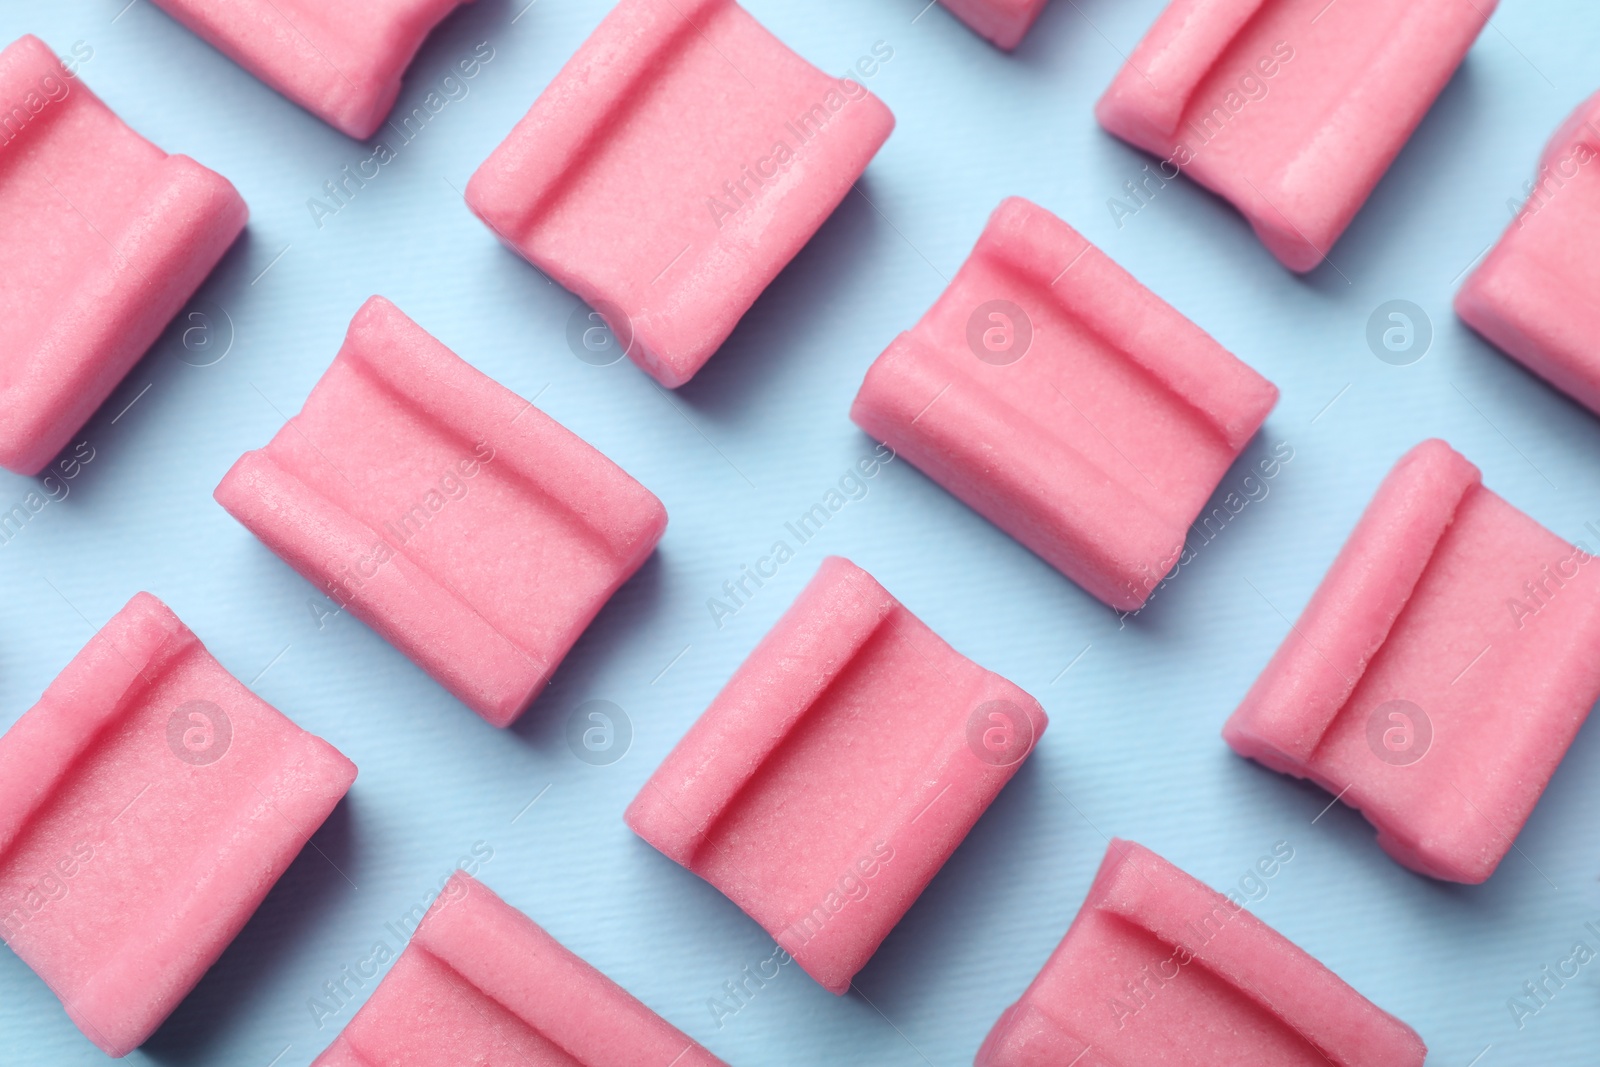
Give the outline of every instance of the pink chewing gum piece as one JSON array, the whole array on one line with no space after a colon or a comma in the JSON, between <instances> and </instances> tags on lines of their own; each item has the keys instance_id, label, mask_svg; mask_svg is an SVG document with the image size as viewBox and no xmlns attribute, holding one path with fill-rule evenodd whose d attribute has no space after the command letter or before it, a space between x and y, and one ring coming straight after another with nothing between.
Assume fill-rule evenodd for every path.
<instances>
[{"instance_id":1,"label":"pink chewing gum piece","mask_svg":"<svg viewBox=\"0 0 1600 1067\"><path fill-rule=\"evenodd\" d=\"M975 1067L1211 1067L1222 1064L1294 1067L1422 1067L1427 1049L1416 1032L1363 997L1319 962L1242 907L1142 846L1113 839L1089 893L1069 930L1021 999L1002 1014L975 1058Z\"/></svg>"},{"instance_id":2,"label":"pink chewing gum piece","mask_svg":"<svg viewBox=\"0 0 1600 1067\"><path fill-rule=\"evenodd\" d=\"M0 740L0 931L11 948L50 986L80 1030L107 1054L121 1057L148 1038L225 949L356 778L356 767L326 742L302 730L235 680L164 603L142 592L109 621Z\"/></svg>"},{"instance_id":3,"label":"pink chewing gum piece","mask_svg":"<svg viewBox=\"0 0 1600 1067\"><path fill-rule=\"evenodd\" d=\"M853 80L830 78L790 50L732 0L621 0L468 183L466 203L503 241L601 313L632 360L668 388L686 383L728 337L744 313L843 199L894 126L889 109Z\"/></svg>"},{"instance_id":4,"label":"pink chewing gum piece","mask_svg":"<svg viewBox=\"0 0 1600 1067\"><path fill-rule=\"evenodd\" d=\"M1491 342L1596 413L1600 413L1600 304L1593 295L1600 292L1600 143L1600 95L1588 98L1551 139L1540 161L1535 192L1492 252L1461 288L1454 303L1459 316Z\"/></svg>"},{"instance_id":5,"label":"pink chewing gum piece","mask_svg":"<svg viewBox=\"0 0 1600 1067\"><path fill-rule=\"evenodd\" d=\"M1002 49L1009 51L1017 47L1044 8L1047 0L941 0L943 6L969 26L974 31Z\"/></svg>"},{"instance_id":6,"label":"pink chewing gum piece","mask_svg":"<svg viewBox=\"0 0 1600 1067\"><path fill-rule=\"evenodd\" d=\"M1387 476L1295 626L1223 730L1232 749L1276 770L1314 781L1361 811L1378 830L1378 843L1402 865L1437 878L1470 884L1485 881L1508 851L1600 692L1600 566L1483 486L1479 470L1442 441L1430 440L1409 451Z\"/></svg>"},{"instance_id":7,"label":"pink chewing gum piece","mask_svg":"<svg viewBox=\"0 0 1600 1067\"><path fill-rule=\"evenodd\" d=\"M1402 4L1376 0L1172 0L1098 103L1095 112L1103 128L1169 163L1238 207L1274 256L1295 272L1310 271L1323 261L1456 70L1499 1L1417 0ZM1155 181L1177 176L1164 165Z\"/></svg>"},{"instance_id":8,"label":"pink chewing gum piece","mask_svg":"<svg viewBox=\"0 0 1600 1067\"><path fill-rule=\"evenodd\" d=\"M1039 703L1015 685L958 654L862 570L843 558L831 557L641 790L627 810L626 821L644 840L717 887L776 938L777 943L826 989L841 994L1029 754L1048 721Z\"/></svg>"},{"instance_id":9,"label":"pink chewing gum piece","mask_svg":"<svg viewBox=\"0 0 1600 1067\"><path fill-rule=\"evenodd\" d=\"M524 711L600 608L649 556L664 531L667 513L657 498L595 449L523 399L468 365L382 297L374 296L358 311L337 356L296 416L264 448L242 455L214 492L218 502L304 577L383 636L465 704L496 726L506 727Z\"/></svg>"},{"instance_id":10,"label":"pink chewing gum piece","mask_svg":"<svg viewBox=\"0 0 1600 1067\"><path fill-rule=\"evenodd\" d=\"M1120 610L1138 609L1179 558L1188 528L1274 405L1278 389L1128 274L1066 223L1025 199L1009 198L998 207L958 276L914 328L898 337L872 365L850 411L852 420L1099 599Z\"/></svg>"},{"instance_id":11,"label":"pink chewing gum piece","mask_svg":"<svg viewBox=\"0 0 1600 1067\"><path fill-rule=\"evenodd\" d=\"M392 108L400 90L404 72L432 29L465 0L246 0L152 0L161 8L268 86L350 137L364 141L376 132Z\"/></svg>"},{"instance_id":12,"label":"pink chewing gum piece","mask_svg":"<svg viewBox=\"0 0 1600 1067\"><path fill-rule=\"evenodd\" d=\"M230 182L183 155L170 156L129 128L34 36L21 37L0 53L0 245L7 253L0 257L0 465L21 474L36 474L67 445L199 287L246 224L247 208Z\"/></svg>"},{"instance_id":13,"label":"pink chewing gum piece","mask_svg":"<svg viewBox=\"0 0 1600 1067\"><path fill-rule=\"evenodd\" d=\"M456 872L431 907L405 950L370 998L312 1067L436 1067L443 1064L510 1064L549 1067L723 1067L720 1061L465 872Z\"/></svg>"}]
</instances>

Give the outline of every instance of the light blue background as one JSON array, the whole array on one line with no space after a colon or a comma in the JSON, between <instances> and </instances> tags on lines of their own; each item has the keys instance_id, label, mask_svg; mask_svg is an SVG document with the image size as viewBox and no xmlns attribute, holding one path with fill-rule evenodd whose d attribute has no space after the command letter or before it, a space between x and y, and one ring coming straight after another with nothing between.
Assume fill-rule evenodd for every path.
<instances>
[{"instance_id":1,"label":"light blue background","mask_svg":"<svg viewBox=\"0 0 1600 1067\"><path fill-rule=\"evenodd\" d=\"M1003 55L923 0L749 0L748 8L796 51L836 74L884 40L895 56L868 84L896 112L898 127L861 182L691 385L668 397L628 363L598 369L572 357L563 334L574 300L500 246L456 193L605 12L604 0L481 0L454 14L423 47L400 99L413 105L482 40L496 58L347 209L317 229L304 202L364 150L261 85L144 0L0 0L0 38L35 32L59 52L88 43L82 76L134 129L229 176L251 206L250 229L199 294L226 308L237 332L228 358L205 369L180 363L170 337L141 363L84 431L97 458L0 556L0 726L14 722L97 627L141 588L163 597L236 675L360 765L354 790L197 989L131 1063L307 1065L337 1032L316 1027L306 1001L443 878L474 841L493 847L486 883L663 1015L733 1064L967 1064L998 1013L1022 991L1074 916L1111 833L1136 839L1220 888L1282 839L1297 852L1255 912L1424 1035L1439 1065L1539 1064L1593 1062L1600 1039L1600 965L1591 966L1519 1033L1505 1002L1600 918L1600 731L1584 730L1502 869L1483 887L1448 886L1407 873L1380 853L1366 822L1319 791L1231 756L1218 731L1310 595L1383 473L1408 446L1441 435L1482 466L1488 485L1569 540L1600 515L1600 423L1473 336L1448 310L1459 275L1499 233L1548 133L1599 83L1600 12L1590 0L1508 0L1324 268L1302 280L1280 268L1227 205L1182 182L1118 228L1105 204L1148 159L1097 129L1091 105L1161 8L1161 0L1054 0L1018 53ZM869 361L934 300L1002 196L1024 194L1058 213L1284 392L1250 458L1281 439L1295 450L1284 473L1125 630L1110 612L905 464L892 464L738 616L716 629L705 602L873 446L846 415ZM470 362L587 438L662 498L672 519L658 553L598 617L521 725L492 730L357 621L315 622L316 593L214 504L210 491L238 454L269 439L328 365L357 306L383 293ZM631 796L828 553L848 554L960 650L1038 695L1053 719L1039 749L858 978L859 995L834 998L792 966L720 1029L705 1005L727 979L769 955L771 940L723 897L634 838L619 817ZM27 967L0 952L0 1063L64 1065L103 1062ZM1433 351L1400 369L1376 360L1362 338L1370 312L1393 297L1416 301L1433 317ZM582 765L563 739L571 709L597 697L625 707L636 729L632 750L612 767ZM22 498L31 481L0 474L0 504Z\"/></svg>"}]
</instances>

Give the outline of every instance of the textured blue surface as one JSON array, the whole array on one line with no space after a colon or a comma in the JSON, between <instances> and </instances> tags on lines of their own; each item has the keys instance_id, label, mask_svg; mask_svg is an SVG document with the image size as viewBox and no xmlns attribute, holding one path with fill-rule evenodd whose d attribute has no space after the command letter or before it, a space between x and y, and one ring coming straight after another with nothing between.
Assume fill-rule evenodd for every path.
<instances>
[{"instance_id":1,"label":"textured blue surface","mask_svg":"<svg viewBox=\"0 0 1600 1067\"><path fill-rule=\"evenodd\" d=\"M867 85L894 109L899 126L859 185L691 385L669 397L628 364L597 368L574 359L563 338L575 300L497 244L456 192L603 15L607 0L479 0L445 22L412 66L401 103L414 103L484 41L495 58L352 204L317 228L305 203L331 175L369 154L247 75L144 0L0 0L0 39L33 31L63 54L80 40L94 52L80 74L127 122L168 150L185 152L232 179L251 206L249 231L200 292L232 319L232 350L212 367L187 366L170 337L141 363L85 430L96 459L0 553L0 727L14 722L96 628L141 588L163 597L238 677L360 765L356 787L200 986L130 1063L300 1066L313 1060L355 1008L319 1025L307 1003L483 841L482 879L575 950L732 1064L964 1064L1070 923L1111 834L1134 838L1221 888L1282 839L1296 852L1254 911L1424 1035L1440 1065L1540 1064L1594 1062L1600 969L1589 967L1519 1031L1505 1002L1600 920L1600 727L1584 730L1500 872L1481 888L1438 884L1400 869L1378 850L1366 823L1319 791L1231 756L1217 731L1298 613L1390 463L1423 436L1442 435L1483 468L1489 486L1569 540L1600 515L1600 423L1479 341L1448 310L1459 274L1498 235L1546 137L1599 79L1600 12L1590 0L1508 0L1325 267L1300 280L1273 262L1228 205L1180 181L1118 227L1106 205L1148 160L1095 127L1091 105L1158 12L1161 0L1055 0L1017 54L1001 55L924 0L750 0L748 7L795 50L837 73L883 40L895 55ZM705 602L873 446L846 415L869 361L936 298L1000 198L1015 192L1051 208L1284 391L1249 459L1286 440L1295 458L1129 626L904 463L893 464L720 630ZM271 437L330 362L354 310L381 292L465 358L598 446L663 499L672 519L658 553L599 616L529 714L509 733L486 726L358 621L316 618L322 599L211 501L211 490L236 456ZM859 993L835 999L792 966L720 1027L706 1005L728 979L771 954L771 939L715 891L636 840L619 817L629 798L829 552L850 555L962 652L1033 691L1053 717L1040 748L858 978ZM0 952L0 1064L102 1063L27 967ZM1433 349L1411 367L1380 363L1363 340L1369 314L1389 299L1414 300L1433 318ZM609 767L580 763L565 743L567 716L589 699L613 700L632 718L632 750ZM0 504L22 498L30 480L0 473Z\"/></svg>"}]
</instances>

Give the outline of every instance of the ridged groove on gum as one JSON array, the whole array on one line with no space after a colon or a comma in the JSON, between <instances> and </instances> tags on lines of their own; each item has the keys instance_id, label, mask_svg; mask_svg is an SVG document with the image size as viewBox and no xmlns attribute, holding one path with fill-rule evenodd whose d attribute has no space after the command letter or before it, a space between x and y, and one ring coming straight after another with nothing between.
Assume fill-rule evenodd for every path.
<instances>
[{"instance_id":1,"label":"ridged groove on gum","mask_svg":"<svg viewBox=\"0 0 1600 1067\"><path fill-rule=\"evenodd\" d=\"M0 402L7 414L0 422L0 463L21 474L35 475L66 446L155 341L244 229L248 209L228 180L183 155L168 155L127 126L75 75L69 75L42 40L27 34L0 52L0 99L16 102L39 96L40 80L51 76L68 88L63 98L47 100L20 130L0 143L0 167L13 177L39 169L55 202L67 197L66 224L77 228L81 218L91 228L69 252L74 259L80 247L91 260L64 270L42 288L32 279L33 297L18 302L0 334L11 354L0 371ZM102 154L96 175L119 175L120 203L73 173L83 166L84 140L93 138ZM67 235L53 232L47 238L53 245Z\"/></svg>"},{"instance_id":2,"label":"ridged groove on gum","mask_svg":"<svg viewBox=\"0 0 1600 1067\"><path fill-rule=\"evenodd\" d=\"M1308 761L1406 605L1468 490L1481 484L1480 470L1437 438L1421 444L1406 455L1384 481L1297 622L1227 724L1224 735L1232 748L1286 774Z\"/></svg>"},{"instance_id":3,"label":"ridged groove on gum","mask_svg":"<svg viewBox=\"0 0 1600 1067\"><path fill-rule=\"evenodd\" d=\"M1598 270L1573 271L1571 260L1592 252L1600 225L1600 211L1592 208L1584 219L1574 224L1566 199L1582 195L1565 187L1582 180L1597 161L1593 157L1557 188L1549 202L1544 202L1543 181L1478 269L1467 278L1453 302L1458 315L1493 344L1596 413L1600 413L1600 314L1594 310L1586 284ZM1600 92L1586 99L1551 137L1539 159L1535 177L1559 173L1566 153L1582 147L1600 157ZM1590 201L1600 200L1600 193L1588 191ZM1589 185L1596 185L1594 175L1587 174Z\"/></svg>"},{"instance_id":4,"label":"ridged groove on gum","mask_svg":"<svg viewBox=\"0 0 1600 1067\"><path fill-rule=\"evenodd\" d=\"M869 894L850 903L851 922L829 922L809 935L796 932L803 915L769 903L771 888L745 875L725 852L724 826L778 753L804 727L822 699L888 629L922 642L925 653L965 663L965 678L948 684L961 690L950 705L971 709L993 700L1010 701L1031 718L1034 745L1048 723L1037 701L1011 682L961 657L863 570L841 557L828 557L814 578L648 781L626 811L627 824L666 855L709 880L767 929L801 966L827 989L842 995L853 976L946 861L1023 760L1000 767L978 760L968 748L966 717L945 720L927 740L912 738L930 754L910 785L855 836L849 855L868 854L874 841L889 843L895 856L872 877Z\"/></svg>"},{"instance_id":5,"label":"ridged groove on gum","mask_svg":"<svg viewBox=\"0 0 1600 1067\"><path fill-rule=\"evenodd\" d=\"M249 771L252 790L229 799L237 806L227 832L189 860L182 873L168 872L163 893L123 900L122 911L140 910L140 918L116 945L104 944L105 931L86 946L82 930L67 933L79 956L96 955L63 964L60 943L30 924L7 939L30 966L49 960L46 976L75 1024L104 1051L119 1057L146 1040L221 954L355 778L355 767L329 744L295 726L226 673L188 628L157 598L141 592L98 632L0 742L0 867L8 882L20 848L30 847L35 834L75 837L83 832L75 802L115 824L122 815L100 803L110 771L96 752L107 746L126 745L127 717L184 668L201 672L228 688L231 699L260 712L233 716L235 748L250 744L258 715L286 743L256 757ZM125 826L117 832L102 828L108 838L139 833ZM130 1014L128 990L138 990L139 1005ZM129 847L126 836L108 844L114 849ZM77 973L62 976L62 965Z\"/></svg>"},{"instance_id":6,"label":"ridged groove on gum","mask_svg":"<svg viewBox=\"0 0 1600 1067\"><path fill-rule=\"evenodd\" d=\"M1187 533L1216 483L1202 495L1165 493L1072 402L1068 426L1056 424L1048 389L1078 356L1126 366L1127 407L1152 407L1153 393L1168 407L1151 418L1182 419L1183 438L1220 444L1232 461L1255 434L1278 398L1276 388L1134 278L1063 220L1015 196L996 209L962 269L916 326L897 337L869 370L851 409L851 418L869 434L892 445L925 473L1101 600L1120 610L1137 609L1180 557ZM1002 291L1026 294L1038 319L1046 307L1092 340L1052 353L1028 351L1014 367L983 365L968 348L969 316L978 300ZM1046 407L1038 412L1034 395L1006 396L1002 375L1047 377L1037 385ZM1116 453L1099 457L1069 430L1085 419L1095 429L1088 443ZM1136 515L1144 521L1115 524L1093 521L1102 515ZM1189 484L1192 471L1172 465L1169 482ZM1044 323L1035 324L1035 347L1044 348ZM1221 479L1221 469L1203 471L1200 477Z\"/></svg>"},{"instance_id":7,"label":"ridged groove on gum","mask_svg":"<svg viewBox=\"0 0 1600 1067\"><path fill-rule=\"evenodd\" d=\"M1499 0L1463 5L1454 0L1418 0L1394 11L1389 28L1370 26L1373 42L1359 63L1347 66L1361 75L1322 92L1319 130L1288 145L1267 172L1250 176L1233 168L1184 167L1189 176L1237 205L1273 255L1297 273L1312 270L1323 261L1429 109L1496 8ZM1238 41L1265 19L1295 20L1278 35L1299 52L1319 30L1321 2L1268 4L1265 0L1173 0L1135 50L1096 106L1096 116L1105 129L1163 159L1174 153L1179 126L1197 91L1224 59L1239 58L1238 72L1249 73L1258 55L1230 56ZM1345 176L1337 196L1327 196L1316 188L1332 174Z\"/></svg>"},{"instance_id":8,"label":"ridged groove on gum","mask_svg":"<svg viewBox=\"0 0 1600 1067\"><path fill-rule=\"evenodd\" d=\"M319 586L381 541L395 551L348 599L349 609L496 726L506 726L524 710L600 607L648 557L664 530L666 513L657 499L608 459L533 405L476 371L386 300L373 296L357 313L338 355L301 411L266 447L243 455L216 490L217 500L304 576ZM382 507L330 461L315 441L314 424L326 420L338 425L373 393L393 403L403 418L470 453L476 443L489 443L495 467L506 474L523 503L567 538L547 549L557 566L576 543L593 555L571 561L580 568L595 558L604 562L613 578L583 618L549 620L538 632L546 650L513 638L425 557L400 549L366 517ZM472 635L472 656L456 655L464 635ZM596 477L574 478L573 464L581 464Z\"/></svg>"},{"instance_id":9,"label":"ridged groove on gum","mask_svg":"<svg viewBox=\"0 0 1600 1067\"><path fill-rule=\"evenodd\" d=\"M401 91L403 74L433 28L464 0L394 0L356 5L298 0L236 0L222 5L205 0L153 0L158 5L227 57L284 97L354 139L367 140L383 125ZM249 19L248 30L229 24L231 18ZM253 35L258 33L269 39L265 47Z\"/></svg>"},{"instance_id":10,"label":"ridged groove on gum","mask_svg":"<svg viewBox=\"0 0 1600 1067\"><path fill-rule=\"evenodd\" d=\"M1128 929L1190 959L1160 984L1199 981L1180 969L1199 966L1226 985L1230 1003L1210 1007L1214 1015L1234 1011L1241 1032L1267 1024L1278 1040L1299 1048L1305 1062L1345 1067L1421 1067L1427 1048L1411 1028L1367 1000L1316 959L1250 913L1144 847L1113 838L1084 903L1057 949L1021 998L1001 1015L976 1057L977 1067L1127 1067L1162 1062L1145 1046L1142 1058L1122 1059L1131 1052L1107 1046L1107 1036L1086 1025L1093 1016L1109 1016L1100 1000L1083 1007L1073 993L1075 955L1087 951L1074 942L1111 919L1107 938ZM1142 952L1142 944L1127 952L1130 959ZM1107 988L1106 999L1122 992Z\"/></svg>"},{"instance_id":11,"label":"ridged groove on gum","mask_svg":"<svg viewBox=\"0 0 1600 1067\"><path fill-rule=\"evenodd\" d=\"M523 1029L521 1036L535 1051L559 1057L565 1063L610 1067L653 1064L681 1067L724 1067L723 1063L464 871L454 873L384 983L400 980L417 987L438 982L464 983L463 998L480 995L492 1004L477 1006L473 1016ZM384 1052L409 1046L400 1006L387 1005L382 984L345 1031L315 1062L316 1067L383 1067L391 1061ZM430 997L431 1007L444 1008L447 1002Z\"/></svg>"}]
</instances>

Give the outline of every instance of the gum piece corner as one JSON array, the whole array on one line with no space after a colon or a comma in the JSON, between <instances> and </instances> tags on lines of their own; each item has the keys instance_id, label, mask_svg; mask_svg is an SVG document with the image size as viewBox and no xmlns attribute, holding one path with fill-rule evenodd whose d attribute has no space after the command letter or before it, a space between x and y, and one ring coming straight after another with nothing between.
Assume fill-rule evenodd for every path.
<instances>
[{"instance_id":1,"label":"gum piece corner","mask_svg":"<svg viewBox=\"0 0 1600 1067\"><path fill-rule=\"evenodd\" d=\"M1004 51L1010 51L1018 47L1049 0L941 0L941 4L973 31Z\"/></svg>"}]
</instances>

